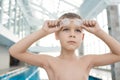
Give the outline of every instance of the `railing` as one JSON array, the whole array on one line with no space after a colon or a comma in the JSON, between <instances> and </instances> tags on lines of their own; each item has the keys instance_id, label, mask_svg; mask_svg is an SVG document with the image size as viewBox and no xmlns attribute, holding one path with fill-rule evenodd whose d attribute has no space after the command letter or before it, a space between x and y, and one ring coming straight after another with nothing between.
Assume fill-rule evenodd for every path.
<instances>
[{"instance_id":1,"label":"railing","mask_svg":"<svg viewBox=\"0 0 120 80\"><path fill-rule=\"evenodd\" d=\"M5 74L0 75L0 80L40 80L38 73L38 68L34 66L28 66L30 67L26 67L22 68L9 72Z\"/></svg>"}]
</instances>

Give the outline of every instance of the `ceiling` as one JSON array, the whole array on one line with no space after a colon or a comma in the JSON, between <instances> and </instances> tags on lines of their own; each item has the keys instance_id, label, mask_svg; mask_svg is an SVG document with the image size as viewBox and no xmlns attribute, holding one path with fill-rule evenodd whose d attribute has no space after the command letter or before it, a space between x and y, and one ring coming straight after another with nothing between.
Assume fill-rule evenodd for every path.
<instances>
[{"instance_id":1,"label":"ceiling","mask_svg":"<svg viewBox=\"0 0 120 80\"><path fill-rule=\"evenodd\" d=\"M57 18L62 14L66 12L73 12L77 13L81 15L81 17L86 18L92 18L94 17L104 9L111 3L111 0L17 0L18 4L25 16L28 22L31 26L40 26L42 24L44 20L49 19L55 19Z\"/></svg>"}]
</instances>

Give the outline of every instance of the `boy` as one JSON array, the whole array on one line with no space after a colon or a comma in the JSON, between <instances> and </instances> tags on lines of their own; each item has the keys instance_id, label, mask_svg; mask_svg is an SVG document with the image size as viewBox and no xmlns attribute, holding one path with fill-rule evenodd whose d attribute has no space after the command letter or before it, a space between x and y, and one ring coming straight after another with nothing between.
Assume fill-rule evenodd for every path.
<instances>
[{"instance_id":1,"label":"boy","mask_svg":"<svg viewBox=\"0 0 120 80\"><path fill-rule=\"evenodd\" d=\"M99 27L98 23L94 20L84 20L82 21L80 16L74 13L67 13L63 15L57 20L51 20L45 21L43 27L39 30L26 37L14 45L9 49L10 54L14 57L20 60L32 65L39 66L45 69L48 75L49 79L50 80L88 80L89 73L92 68L97 66L101 66L111 64L120 61L120 51L119 46L120 48L120 43L106 33ZM95 35L101 39L107 44L111 51L109 54L95 55L77 56L75 55L75 51L81 44L83 40L84 36L82 29L83 31L83 29ZM56 39L60 41L61 47L61 53L59 56L55 57L39 54L41 55L33 54L27 51L28 48L36 41L51 33L55 33Z\"/></svg>"}]
</instances>

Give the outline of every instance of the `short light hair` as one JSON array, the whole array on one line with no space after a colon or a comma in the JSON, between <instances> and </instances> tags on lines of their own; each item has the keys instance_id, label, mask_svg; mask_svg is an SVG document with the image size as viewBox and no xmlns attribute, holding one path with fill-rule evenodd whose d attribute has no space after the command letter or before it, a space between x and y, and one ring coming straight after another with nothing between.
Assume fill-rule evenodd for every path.
<instances>
[{"instance_id":1,"label":"short light hair","mask_svg":"<svg viewBox=\"0 0 120 80\"><path fill-rule=\"evenodd\" d=\"M62 15L58 18L61 19L67 18L71 19L78 18L78 19L82 19L81 16L77 15L79 14L73 13L66 13Z\"/></svg>"}]
</instances>

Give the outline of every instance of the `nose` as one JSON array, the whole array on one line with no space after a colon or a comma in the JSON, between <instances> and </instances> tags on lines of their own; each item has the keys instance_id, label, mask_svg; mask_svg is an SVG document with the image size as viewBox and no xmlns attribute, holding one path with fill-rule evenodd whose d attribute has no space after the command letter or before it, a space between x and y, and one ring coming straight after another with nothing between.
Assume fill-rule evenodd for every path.
<instances>
[{"instance_id":1,"label":"nose","mask_svg":"<svg viewBox=\"0 0 120 80\"><path fill-rule=\"evenodd\" d=\"M70 35L71 38L75 38L75 36L74 35Z\"/></svg>"},{"instance_id":2,"label":"nose","mask_svg":"<svg viewBox=\"0 0 120 80\"><path fill-rule=\"evenodd\" d=\"M70 32L70 36L68 37L75 38L76 38L74 30L71 30Z\"/></svg>"}]
</instances>

